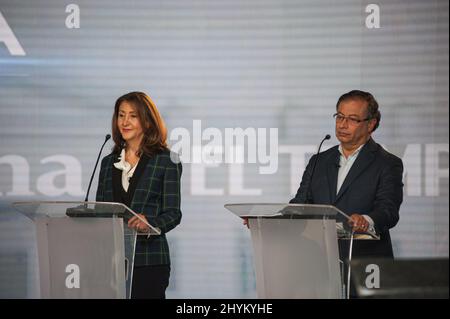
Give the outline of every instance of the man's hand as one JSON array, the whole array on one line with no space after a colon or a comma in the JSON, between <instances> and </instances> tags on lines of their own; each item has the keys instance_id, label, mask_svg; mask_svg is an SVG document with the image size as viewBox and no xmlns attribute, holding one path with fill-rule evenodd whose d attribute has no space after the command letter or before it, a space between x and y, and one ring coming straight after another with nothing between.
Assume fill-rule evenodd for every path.
<instances>
[{"instance_id":1,"label":"man's hand","mask_svg":"<svg viewBox=\"0 0 450 319\"><path fill-rule=\"evenodd\" d=\"M353 231L358 232L365 232L367 231L369 227L369 223L362 215L358 214L352 214L349 221L349 225L353 227Z\"/></svg>"},{"instance_id":2,"label":"man's hand","mask_svg":"<svg viewBox=\"0 0 450 319\"><path fill-rule=\"evenodd\" d=\"M143 232L144 233L149 231L150 229L148 225L147 225L143 222L137 216L133 216L128 222L128 227L131 228L132 228L139 232ZM147 219L146 218L143 214L138 214L139 216L140 217L148 223Z\"/></svg>"}]
</instances>

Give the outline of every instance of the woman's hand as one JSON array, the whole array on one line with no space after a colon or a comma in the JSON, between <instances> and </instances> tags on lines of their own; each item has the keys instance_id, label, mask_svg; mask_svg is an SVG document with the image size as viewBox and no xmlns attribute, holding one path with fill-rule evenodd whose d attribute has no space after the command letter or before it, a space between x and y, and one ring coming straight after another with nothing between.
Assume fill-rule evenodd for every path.
<instances>
[{"instance_id":1,"label":"woman's hand","mask_svg":"<svg viewBox=\"0 0 450 319\"><path fill-rule=\"evenodd\" d=\"M137 215L141 218L140 220L137 216L133 216L128 222L128 227L134 229L139 232L143 232L144 233L149 231L150 230L149 226L142 221L143 220L148 223L147 219L146 219L145 215L141 214L139 214Z\"/></svg>"}]
</instances>

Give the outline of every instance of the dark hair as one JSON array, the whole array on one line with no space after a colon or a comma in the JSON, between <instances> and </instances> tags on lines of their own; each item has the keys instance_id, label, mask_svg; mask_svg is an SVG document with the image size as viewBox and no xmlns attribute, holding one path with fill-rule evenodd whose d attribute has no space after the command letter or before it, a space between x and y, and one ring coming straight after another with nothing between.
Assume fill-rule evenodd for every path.
<instances>
[{"instance_id":1,"label":"dark hair","mask_svg":"<svg viewBox=\"0 0 450 319\"><path fill-rule=\"evenodd\" d=\"M358 90L353 90L349 92L342 95L338 100L336 107L337 111L341 102L351 100L361 100L367 102L367 119L376 119L376 123L372 132L374 132L378 127L380 123L381 119L381 114L379 110L379 106L378 103L371 93Z\"/></svg>"},{"instance_id":2,"label":"dark hair","mask_svg":"<svg viewBox=\"0 0 450 319\"><path fill-rule=\"evenodd\" d=\"M149 96L141 92L130 92L118 98L115 104L114 113L112 119L112 136L115 144L112 152L117 154L126 146L126 142L122 137L117 125L119 112L119 108L122 102L126 101L135 107L144 135L137 155L140 156L143 154L150 156L167 149L167 130L163 120L156 106Z\"/></svg>"}]
</instances>

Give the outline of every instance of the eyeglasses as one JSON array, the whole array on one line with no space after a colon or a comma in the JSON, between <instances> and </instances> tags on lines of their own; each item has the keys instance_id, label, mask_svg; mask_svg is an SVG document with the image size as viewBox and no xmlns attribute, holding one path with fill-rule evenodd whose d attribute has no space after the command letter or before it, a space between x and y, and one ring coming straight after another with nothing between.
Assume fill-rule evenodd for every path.
<instances>
[{"instance_id":1,"label":"eyeglasses","mask_svg":"<svg viewBox=\"0 0 450 319\"><path fill-rule=\"evenodd\" d=\"M335 119L336 123L341 123L345 120L347 120L349 124L356 126L362 122L370 120L372 118L361 119L363 120L354 117L352 116L345 116L339 113L335 113L333 116Z\"/></svg>"}]
</instances>

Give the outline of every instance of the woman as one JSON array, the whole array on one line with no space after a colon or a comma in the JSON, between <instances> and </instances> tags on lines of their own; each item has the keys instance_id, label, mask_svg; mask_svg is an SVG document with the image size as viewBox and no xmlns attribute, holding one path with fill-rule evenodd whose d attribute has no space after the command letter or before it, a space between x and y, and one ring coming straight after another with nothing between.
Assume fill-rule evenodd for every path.
<instances>
[{"instance_id":1,"label":"woman","mask_svg":"<svg viewBox=\"0 0 450 319\"><path fill-rule=\"evenodd\" d=\"M170 152L166 145L167 132L163 121L155 105L149 96L141 92L131 92L120 97L116 102L112 122L112 134L115 145L111 154L102 159L96 201L117 202L124 203L154 227L158 227L162 231L160 236L137 236L132 287L132 298L165 298L165 291L169 283L170 269L170 262L169 249L165 233L177 226L181 221L180 200L180 182L182 167L178 160L172 161ZM150 229L135 216L128 221L128 227L133 228L142 233L147 233Z\"/></svg>"}]
</instances>

